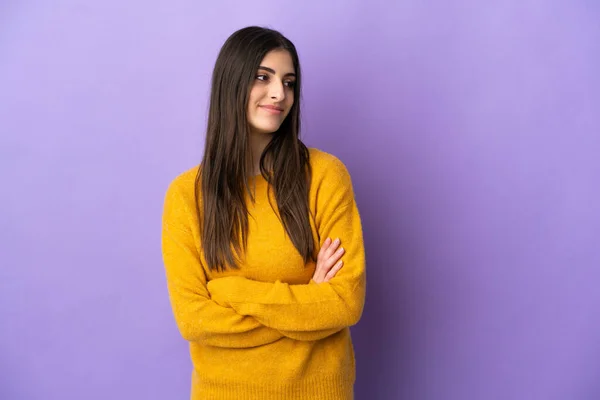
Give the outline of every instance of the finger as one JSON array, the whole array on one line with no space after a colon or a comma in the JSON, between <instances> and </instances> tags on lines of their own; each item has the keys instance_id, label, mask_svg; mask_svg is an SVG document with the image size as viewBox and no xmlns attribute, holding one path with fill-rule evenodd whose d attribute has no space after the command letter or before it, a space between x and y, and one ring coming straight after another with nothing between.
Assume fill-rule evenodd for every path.
<instances>
[{"instance_id":1,"label":"finger","mask_svg":"<svg viewBox=\"0 0 600 400\"><path fill-rule=\"evenodd\" d=\"M341 241L339 238L333 241L330 239L326 241L331 243L327 248L323 247L319 254L319 257L314 275L314 280L320 279L324 280L327 274L335 264L338 260L339 261L344 252L343 248L336 250L339 245Z\"/></svg>"},{"instance_id":2,"label":"finger","mask_svg":"<svg viewBox=\"0 0 600 400\"><path fill-rule=\"evenodd\" d=\"M333 278L342 267L343 265L343 261L341 260L337 263L336 263L334 267L326 274L325 279L324 281L326 282Z\"/></svg>"},{"instance_id":3,"label":"finger","mask_svg":"<svg viewBox=\"0 0 600 400\"><path fill-rule=\"evenodd\" d=\"M338 261L340 261L344 253L344 250L345 249L341 248L337 251L330 257L325 261L320 263L320 266L322 270L324 275L326 275L335 266Z\"/></svg>"},{"instance_id":4,"label":"finger","mask_svg":"<svg viewBox=\"0 0 600 400\"><path fill-rule=\"evenodd\" d=\"M337 261L341 259L345 252L345 249L342 247L338 249L327 259L327 263L331 266L334 265Z\"/></svg>"},{"instance_id":5,"label":"finger","mask_svg":"<svg viewBox=\"0 0 600 400\"><path fill-rule=\"evenodd\" d=\"M318 254L317 258L317 262L316 269L313 275L312 279L319 283L323 281L324 278L329 269L326 269L323 267L327 259L325 255L326 251L330 247L332 240L328 237L324 242Z\"/></svg>"},{"instance_id":6,"label":"finger","mask_svg":"<svg viewBox=\"0 0 600 400\"><path fill-rule=\"evenodd\" d=\"M333 277L337 275L338 271L341 269L343 264L339 263L341 264L336 264L335 267L331 268L331 269L327 274L323 280L323 282L329 282Z\"/></svg>"},{"instance_id":7,"label":"finger","mask_svg":"<svg viewBox=\"0 0 600 400\"><path fill-rule=\"evenodd\" d=\"M317 258L318 260L325 259L325 254L327 250L330 246L332 241L331 242L331 238L328 237L324 242L322 246L319 251Z\"/></svg>"},{"instance_id":8,"label":"finger","mask_svg":"<svg viewBox=\"0 0 600 400\"><path fill-rule=\"evenodd\" d=\"M327 248L324 254L325 258L325 259L329 259L334 253L341 243L341 239L337 238L336 239L332 241L331 245Z\"/></svg>"}]
</instances>

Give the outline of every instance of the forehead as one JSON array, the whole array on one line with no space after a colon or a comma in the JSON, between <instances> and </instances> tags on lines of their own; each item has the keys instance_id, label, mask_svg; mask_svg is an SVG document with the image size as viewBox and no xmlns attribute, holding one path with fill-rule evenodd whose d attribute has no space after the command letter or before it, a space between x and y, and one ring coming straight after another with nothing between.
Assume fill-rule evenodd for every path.
<instances>
[{"instance_id":1,"label":"forehead","mask_svg":"<svg viewBox=\"0 0 600 400\"><path fill-rule=\"evenodd\" d=\"M293 63L290 53L286 50L276 49L278 50L273 50L267 53L261 62L260 66L268 67L276 71L276 73L284 75L284 74L296 72L295 71Z\"/></svg>"}]
</instances>

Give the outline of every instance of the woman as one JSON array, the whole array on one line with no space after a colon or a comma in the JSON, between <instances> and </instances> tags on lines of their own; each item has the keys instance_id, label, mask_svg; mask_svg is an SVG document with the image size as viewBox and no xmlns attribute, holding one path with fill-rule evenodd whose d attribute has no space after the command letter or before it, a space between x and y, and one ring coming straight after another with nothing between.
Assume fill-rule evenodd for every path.
<instances>
[{"instance_id":1,"label":"woman","mask_svg":"<svg viewBox=\"0 0 600 400\"><path fill-rule=\"evenodd\" d=\"M201 164L176 177L167 190L163 218L162 247L170 299L177 324L182 335L189 342L193 366L191 399L352 399L355 376L355 362L349 327L357 323L362 313L365 295L365 263L361 224L348 171L336 157L316 149L307 149L299 139L300 121L300 67L295 46L276 30L248 26L228 38L220 52L214 69L204 157Z\"/></svg>"}]
</instances>

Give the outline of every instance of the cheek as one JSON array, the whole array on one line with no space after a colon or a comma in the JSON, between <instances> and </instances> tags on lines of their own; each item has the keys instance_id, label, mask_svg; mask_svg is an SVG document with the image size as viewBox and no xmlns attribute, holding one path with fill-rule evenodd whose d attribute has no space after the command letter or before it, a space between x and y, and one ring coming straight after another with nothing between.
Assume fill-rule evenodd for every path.
<instances>
[{"instance_id":1,"label":"cheek","mask_svg":"<svg viewBox=\"0 0 600 400\"><path fill-rule=\"evenodd\" d=\"M254 106L258 105L260 100L263 96L263 90L260 86L256 85L254 85L250 92L249 99L249 105Z\"/></svg>"},{"instance_id":2,"label":"cheek","mask_svg":"<svg viewBox=\"0 0 600 400\"><path fill-rule=\"evenodd\" d=\"M291 93L289 103L287 109L288 107L288 113L290 112L292 107L293 107L294 103L293 93L292 95Z\"/></svg>"}]
</instances>

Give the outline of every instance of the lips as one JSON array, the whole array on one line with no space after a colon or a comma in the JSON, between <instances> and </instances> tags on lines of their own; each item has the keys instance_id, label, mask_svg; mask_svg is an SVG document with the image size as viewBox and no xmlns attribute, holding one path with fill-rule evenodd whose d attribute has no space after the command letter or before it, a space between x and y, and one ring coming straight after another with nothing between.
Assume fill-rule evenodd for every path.
<instances>
[{"instance_id":1,"label":"lips","mask_svg":"<svg viewBox=\"0 0 600 400\"><path fill-rule=\"evenodd\" d=\"M271 105L261 105L260 107L266 110L267 111L274 113L281 113L283 112L283 108L277 106Z\"/></svg>"}]
</instances>

